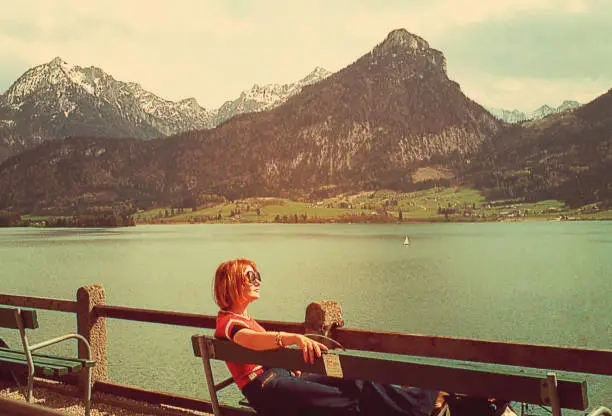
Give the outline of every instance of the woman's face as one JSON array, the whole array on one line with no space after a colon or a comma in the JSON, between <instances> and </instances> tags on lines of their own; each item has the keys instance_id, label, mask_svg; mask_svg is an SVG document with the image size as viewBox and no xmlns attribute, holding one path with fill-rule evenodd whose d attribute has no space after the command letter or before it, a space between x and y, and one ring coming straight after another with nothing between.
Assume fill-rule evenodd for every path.
<instances>
[{"instance_id":1,"label":"woman's face","mask_svg":"<svg viewBox=\"0 0 612 416\"><path fill-rule=\"evenodd\" d=\"M247 280L243 286L243 290L242 295L244 299L250 303L260 298L260 292L261 280L255 280L252 284ZM244 271L245 275L250 272L258 274L253 268L249 264Z\"/></svg>"}]
</instances>

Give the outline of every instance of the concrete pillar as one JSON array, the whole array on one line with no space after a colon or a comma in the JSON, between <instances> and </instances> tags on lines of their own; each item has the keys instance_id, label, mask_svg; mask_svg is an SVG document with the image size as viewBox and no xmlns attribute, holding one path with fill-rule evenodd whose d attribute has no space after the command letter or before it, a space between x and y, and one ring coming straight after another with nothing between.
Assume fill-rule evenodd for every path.
<instances>
[{"instance_id":1,"label":"concrete pillar","mask_svg":"<svg viewBox=\"0 0 612 416\"><path fill-rule=\"evenodd\" d=\"M97 305L102 305L106 304L106 300L104 288L98 285L79 287L77 294L77 301L78 305L77 318L77 327L78 333L87 339L91 347L92 357L96 362L92 372L92 381L106 381L108 378L108 367L106 337L107 339L106 322L105 317L96 317L93 313L93 308ZM80 358L87 358L87 353L86 348L80 341L78 352Z\"/></svg>"},{"instance_id":2,"label":"concrete pillar","mask_svg":"<svg viewBox=\"0 0 612 416\"><path fill-rule=\"evenodd\" d=\"M309 304L306 309L305 324L305 333L314 333L333 338L333 329L344 327L344 321L342 317L342 310L340 306L336 301L330 300L324 300ZM338 345L323 339L318 340L332 349L338 347Z\"/></svg>"}]
</instances>

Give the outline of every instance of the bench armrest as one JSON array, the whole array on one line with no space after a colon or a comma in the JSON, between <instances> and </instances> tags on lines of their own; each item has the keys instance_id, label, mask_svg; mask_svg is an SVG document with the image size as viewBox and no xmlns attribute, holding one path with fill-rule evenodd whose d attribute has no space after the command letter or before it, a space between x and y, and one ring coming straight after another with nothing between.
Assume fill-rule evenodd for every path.
<instances>
[{"instance_id":1,"label":"bench armrest","mask_svg":"<svg viewBox=\"0 0 612 416\"><path fill-rule=\"evenodd\" d=\"M589 413L588 416L612 416L612 411L606 407L602 406L600 406Z\"/></svg>"},{"instance_id":2,"label":"bench armrest","mask_svg":"<svg viewBox=\"0 0 612 416\"><path fill-rule=\"evenodd\" d=\"M91 348L89 342L82 336L78 334L72 333L44 341L34 345L29 346L29 351L33 351L70 339L77 339L77 341L81 341L86 347L88 355L88 360L91 360Z\"/></svg>"}]
</instances>

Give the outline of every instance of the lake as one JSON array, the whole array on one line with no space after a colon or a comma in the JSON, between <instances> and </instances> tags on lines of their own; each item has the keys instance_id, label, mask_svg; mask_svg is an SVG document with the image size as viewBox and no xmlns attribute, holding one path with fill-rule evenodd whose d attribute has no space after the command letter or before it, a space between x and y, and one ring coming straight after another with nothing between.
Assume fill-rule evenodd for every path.
<instances>
[{"instance_id":1,"label":"lake","mask_svg":"<svg viewBox=\"0 0 612 416\"><path fill-rule=\"evenodd\" d=\"M612 348L610 303L612 299L612 222L528 222L520 223L376 224L268 224L140 226L116 229L0 229L0 292L20 295L75 299L77 287L94 284L104 285L108 304L215 315L217 310L212 297L212 277L219 262L240 256L254 259L263 276L262 298L249 308L250 314L259 319L303 321L306 306L314 300L333 299L341 303L346 327L366 329L606 349ZM108 319L109 372L112 381L197 397L206 397L202 363L192 353L189 336L199 330ZM71 313L41 312L41 328L30 335L33 342L74 330L76 321ZM609 406L612 398L612 377L588 377L591 403ZM18 338L0 330L0 336L12 345ZM402 246L406 234L410 237L411 246Z\"/></svg>"}]
</instances>

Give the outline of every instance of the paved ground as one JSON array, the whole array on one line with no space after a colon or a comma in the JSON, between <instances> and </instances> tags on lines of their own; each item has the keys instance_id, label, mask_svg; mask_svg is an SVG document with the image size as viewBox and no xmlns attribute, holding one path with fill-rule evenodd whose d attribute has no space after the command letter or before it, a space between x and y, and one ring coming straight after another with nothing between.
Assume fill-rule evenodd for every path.
<instances>
[{"instance_id":1,"label":"paved ground","mask_svg":"<svg viewBox=\"0 0 612 416\"><path fill-rule=\"evenodd\" d=\"M159 405L155 405L131 400L102 393L93 393L91 416L151 416L155 415L182 416L209 415L205 413L185 410ZM84 416L84 409L80 395L77 395L76 387L41 380L37 380L34 389L34 399L32 403L58 411L66 415ZM15 384L0 380L0 397L25 402L25 398ZM5 415L0 409L0 414Z\"/></svg>"}]
</instances>

